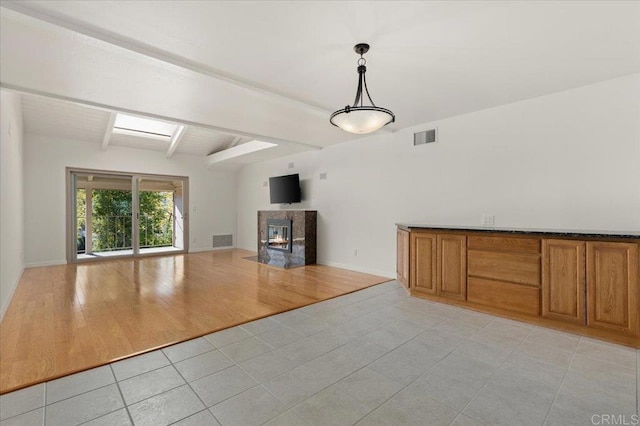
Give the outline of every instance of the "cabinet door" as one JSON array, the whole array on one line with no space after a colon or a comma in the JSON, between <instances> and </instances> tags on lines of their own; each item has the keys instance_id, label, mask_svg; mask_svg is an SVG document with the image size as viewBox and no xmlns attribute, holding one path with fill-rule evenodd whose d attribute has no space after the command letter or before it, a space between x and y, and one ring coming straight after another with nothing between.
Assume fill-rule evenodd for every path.
<instances>
[{"instance_id":1,"label":"cabinet door","mask_svg":"<svg viewBox=\"0 0 640 426\"><path fill-rule=\"evenodd\" d=\"M436 268L437 238L435 234L431 234L419 232L411 232L411 287L412 291L420 292L430 294L436 294Z\"/></svg>"},{"instance_id":2,"label":"cabinet door","mask_svg":"<svg viewBox=\"0 0 640 426\"><path fill-rule=\"evenodd\" d=\"M589 327L600 328L635 335L639 335L639 306L638 247L637 243L587 242L587 323Z\"/></svg>"},{"instance_id":3,"label":"cabinet door","mask_svg":"<svg viewBox=\"0 0 640 426\"><path fill-rule=\"evenodd\" d=\"M437 235L437 294L443 296L461 300L466 300L467 269L466 252L466 235Z\"/></svg>"},{"instance_id":4,"label":"cabinet door","mask_svg":"<svg viewBox=\"0 0 640 426\"><path fill-rule=\"evenodd\" d=\"M586 293L585 288L585 242L568 240L543 240L542 251L543 260L542 283L542 316L567 322L584 325L586 321L585 310Z\"/></svg>"},{"instance_id":5,"label":"cabinet door","mask_svg":"<svg viewBox=\"0 0 640 426\"><path fill-rule=\"evenodd\" d=\"M409 288L409 237L410 233L406 230L398 229L397 232L397 279L405 288Z\"/></svg>"}]
</instances>

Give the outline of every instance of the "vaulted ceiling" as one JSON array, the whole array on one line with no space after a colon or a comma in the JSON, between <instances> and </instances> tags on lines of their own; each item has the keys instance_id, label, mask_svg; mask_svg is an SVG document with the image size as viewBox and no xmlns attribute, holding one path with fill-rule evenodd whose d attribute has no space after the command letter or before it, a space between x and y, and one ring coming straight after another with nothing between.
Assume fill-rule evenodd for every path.
<instances>
[{"instance_id":1,"label":"vaulted ceiling","mask_svg":"<svg viewBox=\"0 0 640 426\"><path fill-rule=\"evenodd\" d=\"M152 1L3 1L0 31L0 82L2 87L100 109L135 113L185 124L190 130L176 152L205 156L217 142L222 148L238 137L278 143L278 149L257 159L328 146L355 138L329 125L328 114L352 102L356 86L356 56L351 47L358 42L368 42L372 47L367 58L369 88L375 103L395 111L398 120L385 131L392 131L439 119L572 88L640 71L640 3L623 1L485 2L390 2L258 1L254 2ZM26 125L48 132L46 119L39 122L27 113ZM26 101L25 112L44 103L32 100ZM94 129L77 129L88 137L98 137Z\"/></svg>"},{"instance_id":2,"label":"vaulted ceiling","mask_svg":"<svg viewBox=\"0 0 640 426\"><path fill-rule=\"evenodd\" d=\"M170 141L153 139L131 135L111 133L114 124L109 122L112 112L107 110L87 106L66 101L28 94L22 94L23 119L25 132L38 135L51 136L95 144L105 144L105 148L109 145L168 152ZM185 132L175 150L175 154L186 154L204 156L227 149L247 141L247 138L232 135L205 128L193 126L187 126Z\"/></svg>"}]
</instances>

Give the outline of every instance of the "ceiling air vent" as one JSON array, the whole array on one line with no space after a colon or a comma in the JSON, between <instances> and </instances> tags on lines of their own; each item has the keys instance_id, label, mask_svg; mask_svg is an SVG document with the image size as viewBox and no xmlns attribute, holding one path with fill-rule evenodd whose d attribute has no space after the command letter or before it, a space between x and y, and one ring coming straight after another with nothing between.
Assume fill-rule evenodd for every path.
<instances>
[{"instance_id":1,"label":"ceiling air vent","mask_svg":"<svg viewBox=\"0 0 640 426\"><path fill-rule=\"evenodd\" d=\"M427 130L420 132L414 133L414 146L425 144L437 142L437 128Z\"/></svg>"},{"instance_id":2,"label":"ceiling air vent","mask_svg":"<svg viewBox=\"0 0 640 426\"><path fill-rule=\"evenodd\" d=\"M231 234L227 234L229 235L215 235L213 236L213 240L212 242L213 248L232 247L233 245L233 238Z\"/></svg>"}]
</instances>

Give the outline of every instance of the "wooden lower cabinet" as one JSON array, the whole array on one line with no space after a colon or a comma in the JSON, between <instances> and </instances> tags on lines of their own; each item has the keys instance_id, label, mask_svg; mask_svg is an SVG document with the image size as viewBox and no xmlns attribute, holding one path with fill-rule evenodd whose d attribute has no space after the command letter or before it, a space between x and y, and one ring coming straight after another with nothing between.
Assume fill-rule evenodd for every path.
<instances>
[{"instance_id":1,"label":"wooden lower cabinet","mask_svg":"<svg viewBox=\"0 0 640 426\"><path fill-rule=\"evenodd\" d=\"M409 289L410 253L410 232L399 228L397 231L397 279L405 288Z\"/></svg>"},{"instance_id":2,"label":"wooden lower cabinet","mask_svg":"<svg viewBox=\"0 0 640 426\"><path fill-rule=\"evenodd\" d=\"M570 236L546 237L542 231L537 235L513 235L509 232L483 232L447 230L424 227L398 231L398 279L408 284L412 294L471 308L629 345L640 348L640 239L613 236L574 238Z\"/></svg>"},{"instance_id":3,"label":"wooden lower cabinet","mask_svg":"<svg viewBox=\"0 0 640 426\"><path fill-rule=\"evenodd\" d=\"M591 327L629 334L636 336L640 335L640 302L639 297L640 287L638 271L639 263L638 244L632 243L606 242L586 242L587 260L587 325Z\"/></svg>"},{"instance_id":4,"label":"wooden lower cabinet","mask_svg":"<svg viewBox=\"0 0 640 426\"><path fill-rule=\"evenodd\" d=\"M527 285L540 286L540 254L524 253L514 253L502 251L490 252L492 251L483 251L469 250L468 255L468 272L470 276L474 276Z\"/></svg>"},{"instance_id":5,"label":"wooden lower cabinet","mask_svg":"<svg viewBox=\"0 0 640 426\"><path fill-rule=\"evenodd\" d=\"M540 239L520 236L502 236L468 235L468 278L467 301L496 310L534 316L540 316L540 282L541 276Z\"/></svg>"},{"instance_id":6,"label":"wooden lower cabinet","mask_svg":"<svg viewBox=\"0 0 640 426\"><path fill-rule=\"evenodd\" d=\"M467 288L467 262L466 235L437 235L437 295L460 300L466 300Z\"/></svg>"},{"instance_id":7,"label":"wooden lower cabinet","mask_svg":"<svg viewBox=\"0 0 640 426\"><path fill-rule=\"evenodd\" d=\"M540 291L538 287L516 284L516 283L496 281L482 278L472 277L468 277L468 284L467 297L468 301L478 304L506 311L521 313L528 315L535 316L539 316L539 305Z\"/></svg>"},{"instance_id":8,"label":"wooden lower cabinet","mask_svg":"<svg viewBox=\"0 0 640 426\"><path fill-rule=\"evenodd\" d=\"M585 250L586 245L585 241L545 239L542 244L542 257L543 261L542 280L542 316L553 319L576 324L586 324L586 318L585 305L586 301L585 280L586 267Z\"/></svg>"},{"instance_id":9,"label":"wooden lower cabinet","mask_svg":"<svg viewBox=\"0 0 640 426\"><path fill-rule=\"evenodd\" d=\"M460 300L466 300L466 235L446 235L417 232L411 232L411 290L417 293L430 294Z\"/></svg>"},{"instance_id":10,"label":"wooden lower cabinet","mask_svg":"<svg viewBox=\"0 0 640 426\"><path fill-rule=\"evenodd\" d=\"M433 234L417 232L411 232L411 290L419 293L432 294L436 295L437 291L436 281L437 279L437 235Z\"/></svg>"}]
</instances>

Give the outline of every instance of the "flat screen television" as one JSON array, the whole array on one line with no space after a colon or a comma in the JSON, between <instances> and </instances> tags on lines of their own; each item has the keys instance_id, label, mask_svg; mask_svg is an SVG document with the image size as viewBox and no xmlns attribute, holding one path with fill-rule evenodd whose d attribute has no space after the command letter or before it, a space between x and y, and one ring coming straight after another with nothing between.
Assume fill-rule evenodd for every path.
<instances>
[{"instance_id":1,"label":"flat screen television","mask_svg":"<svg viewBox=\"0 0 640 426\"><path fill-rule=\"evenodd\" d=\"M270 198L271 204L286 204L301 202L301 194L299 178L299 174L291 174L293 175L288 175L269 178Z\"/></svg>"}]
</instances>

